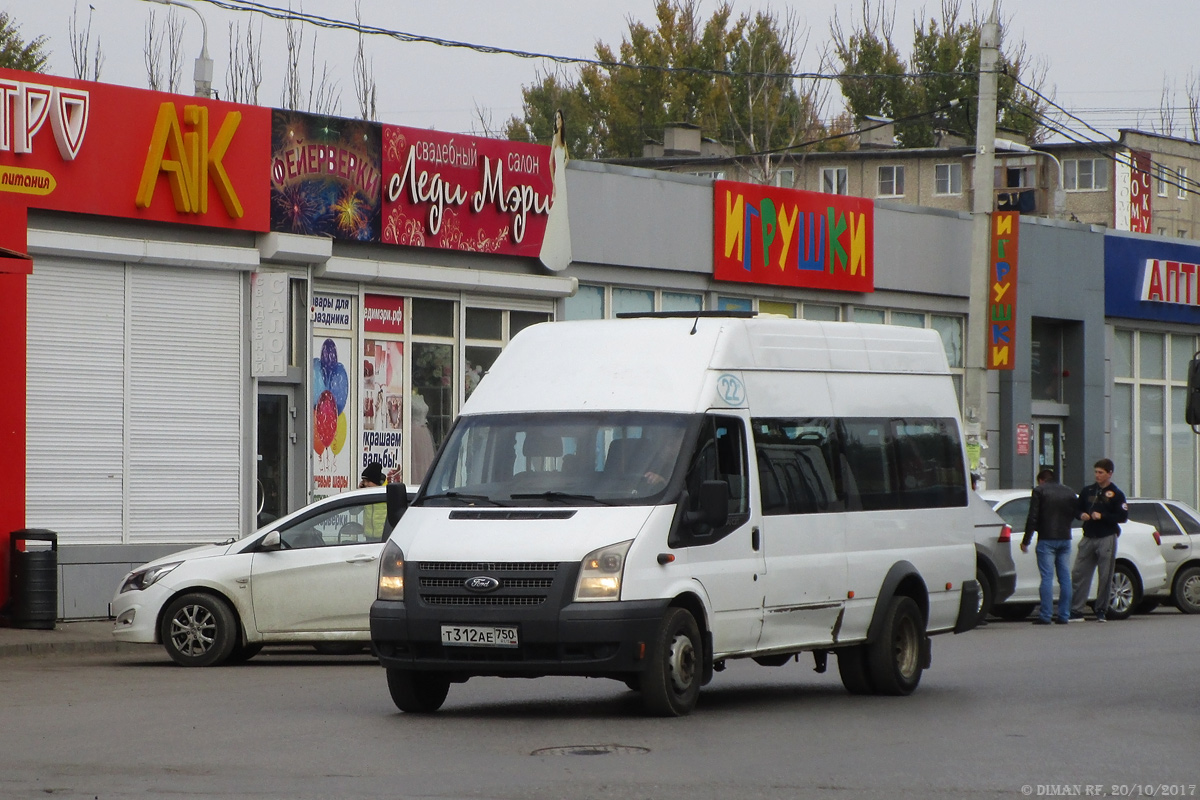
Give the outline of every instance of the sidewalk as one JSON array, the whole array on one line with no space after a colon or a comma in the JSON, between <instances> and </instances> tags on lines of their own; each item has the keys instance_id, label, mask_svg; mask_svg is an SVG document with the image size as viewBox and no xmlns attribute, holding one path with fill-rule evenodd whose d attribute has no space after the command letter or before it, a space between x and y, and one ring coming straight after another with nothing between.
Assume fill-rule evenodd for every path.
<instances>
[{"instance_id":1,"label":"sidewalk","mask_svg":"<svg viewBox=\"0 0 1200 800\"><path fill-rule=\"evenodd\" d=\"M112 636L113 621L109 620L90 620L84 621L57 622L54 630L26 629L0 627L0 659L13 657L30 656L80 655L126 652L146 652L146 645L118 642Z\"/></svg>"}]
</instances>

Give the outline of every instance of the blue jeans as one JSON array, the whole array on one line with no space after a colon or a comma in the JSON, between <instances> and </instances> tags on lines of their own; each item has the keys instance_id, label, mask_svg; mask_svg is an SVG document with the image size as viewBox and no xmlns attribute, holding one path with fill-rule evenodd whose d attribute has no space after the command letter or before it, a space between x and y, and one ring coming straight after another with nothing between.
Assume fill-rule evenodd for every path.
<instances>
[{"instance_id":1,"label":"blue jeans","mask_svg":"<svg viewBox=\"0 0 1200 800\"><path fill-rule=\"evenodd\" d=\"M1058 605L1058 619L1069 620L1071 607L1072 591L1070 568L1071 539L1058 540L1054 539L1043 540L1039 538L1036 548L1036 555L1040 578L1040 618L1048 622L1052 617L1054 578L1056 572L1060 590Z\"/></svg>"}]
</instances>

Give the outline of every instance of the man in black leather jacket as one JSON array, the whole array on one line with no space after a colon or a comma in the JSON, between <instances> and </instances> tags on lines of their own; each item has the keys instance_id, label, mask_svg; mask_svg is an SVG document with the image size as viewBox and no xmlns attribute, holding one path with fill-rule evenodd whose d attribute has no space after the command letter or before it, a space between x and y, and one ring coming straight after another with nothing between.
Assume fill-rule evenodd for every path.
<instances>
[{"instance_id":1,"label":"man in black leather jacket","mask_svg":"<svg viewBox=\"0 0 1200 800\"><path fill-rule=\"evenodd\" d=\"M1097 622L1106 622L1120 524L1128 520L1128 514L1125 494L1111 481L1114 465L1110 459L1104 458L1094 464L1095 483L1084 488L1079 496L1077 514L1083 522L1083 537L1080 541L1072 573L1073 581L1073 598L1071 620L1082 619L1093 573L1097 573L1097 595L1094 606Z\"/></svg>"},{"instance_id":2,"label":"man in black leather jacket","mask_svg":"<svg viewBox=\"0 0 1200 800\"><path fill-rule=\"evenodd\" d=\"M1076 514L1077 498L1074 491L1057 481L1054 470L1044 469L1037 475L1037 485L1033 491L1021 547L1022 552L1027 552L1035 530L1038 536L1036 551L1040 580L1040 614L1033 624L1048 625L1053 621L1063 625L1069 621L1072 597L1072 583L1070 571L1071 526ZM1059 585L1058 613L1054 616L1053 585L1056 573Z\"/></svg>"}]
</instances>

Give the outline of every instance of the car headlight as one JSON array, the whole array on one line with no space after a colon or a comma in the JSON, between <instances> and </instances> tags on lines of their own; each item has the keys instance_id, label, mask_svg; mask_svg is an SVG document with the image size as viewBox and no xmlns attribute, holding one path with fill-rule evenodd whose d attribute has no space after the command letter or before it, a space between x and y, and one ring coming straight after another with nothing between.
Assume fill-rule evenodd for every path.
<instances>
[{"instance_id":1,"label":"car headlight","mask_svg":"<svg viewBox=\"0 0 1200 800\"><path fill-rule=\"evenodd\" d=\"M395 601L404 601L404 557L400 547L390 538L381 553L377 596L378 600Z\"/></svg>"},{"instance_id":2,"label":"car headlight","mask_svg":"<svg viewBox=\"0 0 1200 800\"><path fill-rule=\"evenodd\" d=\"M620 599L622 578L627 552L633 542L631 540L594 550L584 557L574 595L574 601L611 601Z\"/></svg>"},{"instance_id":3,"label":"car headlight","mask_svg":"<svg viewBox=\"0 0 1200 800\"><path fill-rule=\"evenodd\" d=\"M121 586L120 593L146 589L168 574L184 562L180 561L139 569L129 574Z\"/></svg>"}]
</instances>

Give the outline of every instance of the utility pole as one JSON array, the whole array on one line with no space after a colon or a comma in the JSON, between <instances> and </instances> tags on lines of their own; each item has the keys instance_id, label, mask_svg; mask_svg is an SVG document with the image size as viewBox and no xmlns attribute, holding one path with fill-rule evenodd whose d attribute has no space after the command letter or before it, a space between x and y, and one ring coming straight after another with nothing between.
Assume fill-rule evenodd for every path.
<instances>
[{"instance_id":1,"label":"utility pole","mask_svg":"<svg viewBox=\"0 0 1200 800\"><path fill-rule=\"evenodd\" d=\"M969 304L967 318L965 394L965 431L973 468L982 476L981 488L986 485L988 474L988 409L986 355L989 263L992 213L994 204L994 151L997 105L997 65L999 57L999 43L998 2L994 2L989 20L982 26L980 46L979 87L973 181L973 216Z\"/></svg>"}]
</instances>

